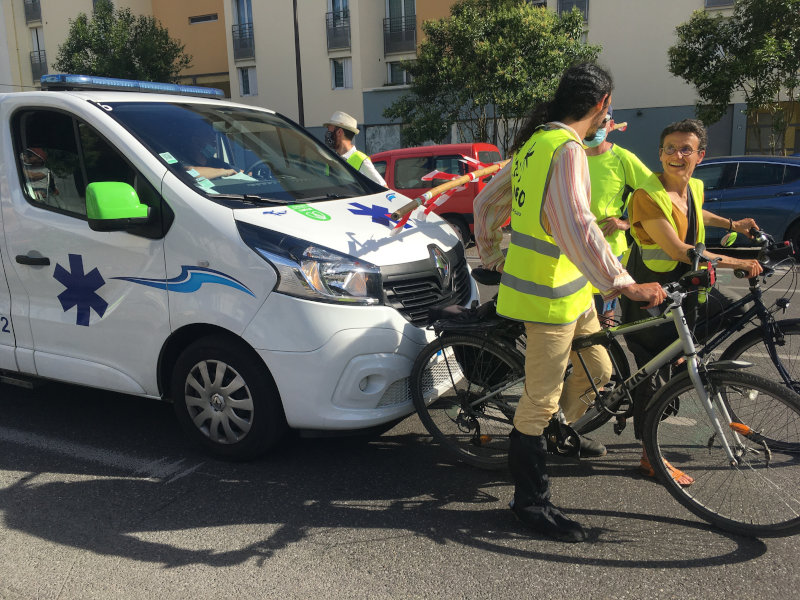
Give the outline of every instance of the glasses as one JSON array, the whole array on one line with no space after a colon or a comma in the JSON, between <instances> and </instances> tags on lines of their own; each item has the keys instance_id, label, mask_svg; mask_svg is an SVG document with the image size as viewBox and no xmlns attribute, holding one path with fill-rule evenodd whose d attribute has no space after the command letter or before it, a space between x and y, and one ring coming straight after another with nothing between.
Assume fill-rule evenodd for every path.
<instances>
[{"instance_id":1,"label":"glasses","mask_svg":"<svg viewBox=\"0 0 800 600\"><path fill-rule=\"evenodd\" d=\"M684 157L688 157L695 153L695 152L699 153L702 151L699 149L696 150L689 146L685 146L680 148L670 145L660 148L665 154L670 155L677 153Z\"/></svg>"}]
</instances>

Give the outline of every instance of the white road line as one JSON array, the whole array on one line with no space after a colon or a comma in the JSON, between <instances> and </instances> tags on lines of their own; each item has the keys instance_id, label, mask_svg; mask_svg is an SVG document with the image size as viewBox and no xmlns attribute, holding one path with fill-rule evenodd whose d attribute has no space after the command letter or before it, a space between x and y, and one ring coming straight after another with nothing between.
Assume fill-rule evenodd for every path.
<instances>
[{"instance_id":1,"label":"white road line","mask_svg":"<svg viewBox=\"0 0 800 600\"><path fill-rule=\"evenodd\" d=\"M29 432L0 426L0 441L12 443L96 463L130 472L137 475L170 483L193 472L205 463L191 464L182 459L173 461L163 458L155 461L138 458L118 452L102 448L60 440Z\"/></svg>"}]
</instances>

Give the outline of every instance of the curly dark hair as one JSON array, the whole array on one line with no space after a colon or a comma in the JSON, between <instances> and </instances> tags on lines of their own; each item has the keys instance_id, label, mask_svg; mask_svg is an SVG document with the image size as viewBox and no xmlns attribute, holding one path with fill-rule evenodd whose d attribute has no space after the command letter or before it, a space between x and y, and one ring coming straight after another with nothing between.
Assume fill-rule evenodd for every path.
<instances>
[{"instance_id":1,"label":"curly dark hair","mask_svg":"<svg viewBox=\"0 0 800 600\"><path fill-rule=\"evenodd\" d=\"M663 147L663 143L666 136L676 132L687 133L693 133L699 138L699 145L698 150L702 151L706 149L708 140L706 128L701 120L697 119L685 119L680 121L671 123L662 131L660 136L659 147Z\"/></svg>"},{"instance_id":2,"label":"curly dark hair","mask_svg":"<svg viewBox=\"0 0 800 600\"><path fill-rule=\"evenodd\" d=\"M530 137L539 126L551 121L562 121L566 118L577 120L582 118L606 95L611 94L613 87L613 80L608 72L594 63L579 63L568 68L562 75L552 101L539 104L529 113L524 124L519 131L512 147L512 152L516 152Z\"/></svg>"}]
</instances>

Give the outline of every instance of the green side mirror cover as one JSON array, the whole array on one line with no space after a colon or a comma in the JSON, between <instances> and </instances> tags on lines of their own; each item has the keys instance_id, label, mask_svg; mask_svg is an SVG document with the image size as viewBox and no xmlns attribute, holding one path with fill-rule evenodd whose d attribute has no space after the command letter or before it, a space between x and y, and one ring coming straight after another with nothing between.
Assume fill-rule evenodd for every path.
<instances>
[{"instance_id":1,"label":"green side mirror cover","mask_svg":"<svg viewBox=\"0 0 800 600\"><path fill-rule=\"evenodd\" d=\"M126 183L120 182L95 182L88 185L86 189L86 196L87 218L91 220L110 220L117 221L123 219L147 219L149 211L148 207L140 202L137 194L133 187Z\"/></svg>"}]
</instances>

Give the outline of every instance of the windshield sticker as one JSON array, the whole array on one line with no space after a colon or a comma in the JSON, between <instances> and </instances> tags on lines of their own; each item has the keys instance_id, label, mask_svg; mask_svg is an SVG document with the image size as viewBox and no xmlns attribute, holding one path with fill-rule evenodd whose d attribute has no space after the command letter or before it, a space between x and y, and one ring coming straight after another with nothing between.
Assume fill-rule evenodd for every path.
<instances>
[{"instance_id":1,"label":"windshield sticker","mask_svg":"<svg viewBox=\"0 0 800 600\"><path fill-rule=\"evenodd\" d=\"M356 202L350 202L350 206L355 207L348 210L356 216L370 216L373 222L386 226L390 228L394 227L396 221L392 221L390 217L391 213L387 208L373 204L371 208ZM406 223L403 226L404 229L412 228L412 224Z\"/></svg>"},{"instance_id":2,"label":"windshield sticker","mask_svg":"<svg viewBox=\"0 0 800 600\"><path fill-rule=\"evenodd\" d=\"M89 327L91 310L94 310L99 317L103 316L109 304L95 292L104 285L105 281L96 267L88 273L84 274L82 255L68 254L70 272L57 263L52 277L67 288L57 297L65 313L73 307L77 307L76 325Z\"/></svg>"},{"instance_id":3,"label":"windshield sticker","mask_svg":"<svg viewBox=\"0 0 800 600\"><path fill-rule=\"evenodd\" d=\"M224 273L208 268L182 265L180 275L170 279L156 279L132 277L115 277L111 279L121 280L178 293L191 293L200 289L204 283L212 283L231 287L255 297L254 293L238 280Z\"/></svg>"},{"instance_id":4,"label":"windshield sticker","mask_svg":"<svg viewBox=\"0 0 800 600\"><path fill-rule=\"evenodd\" d=\"M286 214L287 212L286 210L282 210L270 209L271 210L263 211L263 214L268 214L277 216L281 216Z\"/></svg>"},{"instance_id":5,"label":"windshield sticker","mask_svg":"<svg viewBox=\"0 0 800 600\"><path fill-rule=\"evenodd\" d=\"M196 184L200 186L201 188L205 189L209 189L214 187L214 183L206 178L202 177L201 177L197 179L196 180Z\"/></svg>"},{"instance_id":6,"label":"windshield sticker","mask_svg":"<svg viewBox=\"0 0 800 600\"><path fill-rule=\"evenodd\" d=\"M287 207L311 219L321 221L327 221L331 219L331 217L325 213L307 204L299 204L295 205L290 205Z\"/></svg>"},{"instance_id":7,"label":"windshield sticker","mask_svg":"<svg viewBox=\"0 0 800 600\"><path fill-rule=\"evenodd\" d=\"M174 164L178 162L171 153L167 152L162 152L164 153L160 153L160 157L168 164Z\"/></svg>"},{"instance_id":8,"label":"windshield sticker","mask_svg":"<svg viewBox=\"0 0 800 600\"><path fill-rule=\"evenodd\" d=\"M194 169L189 169L186 171L188 175L195 178L200 176L199 172Z\"/></svg>"}]
</instances>

